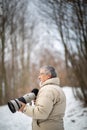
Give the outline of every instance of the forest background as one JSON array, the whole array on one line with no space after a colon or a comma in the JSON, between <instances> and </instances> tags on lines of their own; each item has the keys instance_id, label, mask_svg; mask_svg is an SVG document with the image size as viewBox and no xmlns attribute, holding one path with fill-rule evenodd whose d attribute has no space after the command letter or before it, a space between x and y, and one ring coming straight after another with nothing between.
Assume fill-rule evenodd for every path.
<instances>
[{"instance_id":1,"label":"forest background","mask_svg":"<svg viewBox=\"0 0 87 130\"><path fill-rule=\"evenodd\" d=\"M73 88L73 92L76 98L81 100L87 106L87 1L85 0L28 0L0 0L0 105L7 104L8 100L19 97L29 92L34 88L39 88L38 83L39 83L38 79L39 69L42 65L51 65L55 67L58 72L58 75L60 79L62 87L66 86L70 86Z\"/></svg>"}]
</instances>

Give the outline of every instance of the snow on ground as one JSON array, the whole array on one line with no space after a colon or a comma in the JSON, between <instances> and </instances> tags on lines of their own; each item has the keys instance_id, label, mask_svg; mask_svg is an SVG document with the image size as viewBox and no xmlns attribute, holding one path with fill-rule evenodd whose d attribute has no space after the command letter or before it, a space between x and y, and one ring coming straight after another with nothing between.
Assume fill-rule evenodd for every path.
<instances>
[{"instance_id":1,"label":"snow on ground","mask_svg":"<svg viewBox=\"0 0 87 130\"><path fill-rule=\"evenodd\" d=\"M65 130L87 130L87 108L83 108L82 106L83 104L79 101L75 100L73 95L72 93L72 89L68 87L66 87L62 90L64 90L66 96L67 102L66 111L64 119L64 124ZM0 130L31 130L31 126L32 120L31 118L25 115L20 112L17 112L13 114L9 109L7 105L3 106L1 106L0 109Z\"/></svg>"},{"instance_id":2,"label":"snow on ground","mask_svg":"<svg viewBox=\"0 0 87 130\"><path fill-rule=\"evenodd\" d=\"M5 106L0 107L0 130L31 130L31 121L32 121L30 117L26 116L20 112L16 112L15 114L11 113L7 105Z\"/></svg>"},{"instance_id":3,"label":"snow on ground","mask_svg":"<svg viewBox=\"0 0 87 130\"><path fill-rule=\"evenodd\" d=\"M82 103L74 98L72 91L72 89L68 87L66 87L62 90L64 90L66 97L67 104L66 107L66 111L64 119L65 130L87 130L87 107L83 108L83 103Z\"/></svg>"}]
</instances>

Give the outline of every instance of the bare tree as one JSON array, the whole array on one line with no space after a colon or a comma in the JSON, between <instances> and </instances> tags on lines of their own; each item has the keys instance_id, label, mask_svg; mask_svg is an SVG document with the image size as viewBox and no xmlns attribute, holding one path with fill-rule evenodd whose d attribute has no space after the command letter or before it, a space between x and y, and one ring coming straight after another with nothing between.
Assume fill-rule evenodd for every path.
<instances>
[{"instance_id":1,"label":"bare tree","mask_svg":"<svg viewBox=\"0 0 87 130\"><path fill-rule=\"evenodd\" d=\"M76 93L81 100L82 98L87 105L87 79L86 81L87 73L87 65L86 67L87 61L87 5L86 1L80 0L70 0L72 1L66 0L67 1L60 0L62 1L55 0L54 2L52 1L55 17L56 23L58 27L58 29L60 33L61 39L65 49L65 54L66 64L67 68L72 68L74 73L76 77L78 82L79 82L81 93L82 91L82 95L78 93L80 92L75 88Z\"/></svg>"},{"instance_id":2,"label":"bare tree","mask_svg":"<svg viewBox=\"0 0 87 130\"><path fill-rule=\"evenodd\" d=\"M12 0L13 1L7 0L3 0L1 1L2 9L2 13L0 17L0 48L0 52L1 56L0 63L1 67L0 68L0 87L1 85L0 92L0 100L1 98L0 103L2 104L7 100L10 98L10 91L11 89L14 95L15 91L13 90L17 89L15 87L18 81L17 79L19 79L16 77L20 75L17 75L18 69L18 60L19 54L18 56L19 47L20 45L16 43L20 42L18 41L19 37L22 37L23 35L21 36L19 35L20 29L23 25L23 23L21 23L22 17L26 14L22 11L26 10L27 2L28 1ZM22 31L24 31L23 29Z\"/></svg>"}]
</instances>

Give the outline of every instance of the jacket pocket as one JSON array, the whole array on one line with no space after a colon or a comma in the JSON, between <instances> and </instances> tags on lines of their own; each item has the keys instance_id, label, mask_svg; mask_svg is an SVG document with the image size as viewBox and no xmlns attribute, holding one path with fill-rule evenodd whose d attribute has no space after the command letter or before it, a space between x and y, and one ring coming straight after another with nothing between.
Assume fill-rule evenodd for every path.
<instances>
[{"instance_id":1,"label":"jacket pocket","mask_svg":"<svg viewBox=\"0 0 87 130\"><path fill-rule=\"evenodd\" d=\"M40 124L38 120L37 121L37 126L41 127L40 126Z\"/></svg>"}]
</instances>

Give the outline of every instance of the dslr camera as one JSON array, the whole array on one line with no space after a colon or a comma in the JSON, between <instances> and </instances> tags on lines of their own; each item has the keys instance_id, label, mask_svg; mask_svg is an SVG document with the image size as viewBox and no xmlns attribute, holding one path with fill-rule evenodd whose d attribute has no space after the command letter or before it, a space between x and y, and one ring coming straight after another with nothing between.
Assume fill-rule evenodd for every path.
<instances>
[{"instance_id":1,"label":"dslr camera","mask_svg":"<svg viewBox=\"0 0 87 130\"><path fill-rule=\"evenodd\" d=\"M12 100L11 100L8 102L8 106L11 112L14 113L20 109L22 105L21 105L20 101L26 104L32 101L33 99L34 101L37 95L39 90L36 88L34 88L30 93L26 94L22 97Z\"/></svg>"}]
</instances>

